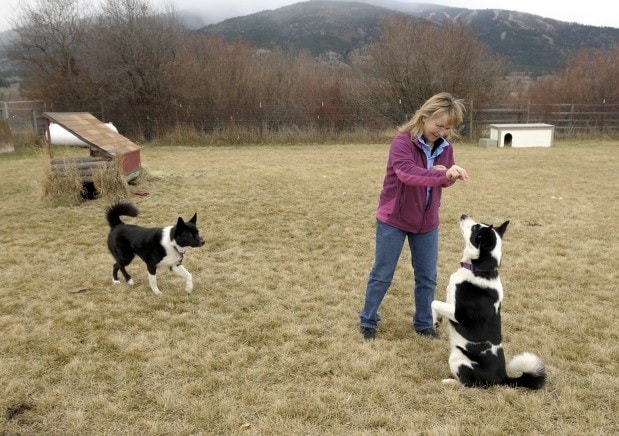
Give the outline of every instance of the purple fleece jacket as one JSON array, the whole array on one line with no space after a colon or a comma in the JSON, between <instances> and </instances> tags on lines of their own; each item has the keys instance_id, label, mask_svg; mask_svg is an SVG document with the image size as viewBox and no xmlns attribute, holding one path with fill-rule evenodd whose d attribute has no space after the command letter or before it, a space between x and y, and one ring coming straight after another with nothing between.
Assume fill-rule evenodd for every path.
<instances>
[{"instance_id":1,"label":"purple fleece jacket","mask_svg":"<svg viewBox=\"0 0 619 436\"><path fill-rule=\"evenodd\" d=\"M439 210L442 192L442 188L451 186L456 182L450 182L446 176L446 170L427 170L427 158L418 139L412 140L410 133L398 133L391 142L385 177L380 195L376 216L378 220L401 230L414 233L423 233L439 228ZM434 165L442 165L449 169L454 163L453 146L448 142L441 154L434 160ZM427 187L432 187L429 202L426 207Z\"/></svg>"}]
</instances>

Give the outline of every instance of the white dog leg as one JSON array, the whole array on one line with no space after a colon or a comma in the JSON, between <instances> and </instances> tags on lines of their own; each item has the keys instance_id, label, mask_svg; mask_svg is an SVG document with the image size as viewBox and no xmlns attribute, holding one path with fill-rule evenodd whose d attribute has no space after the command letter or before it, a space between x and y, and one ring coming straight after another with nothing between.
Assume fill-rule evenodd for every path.
<instances>
[{"instance_id":1,"label":"white dog leg","mask_svg":"<svg viewBox=\"0 0 619 436\"><path fill-rule=\"evenodd\" d=\"M434 325L436 325L438 321L444 317L448 319L453 322L457 322L455 318L455 306L447 303L436 300L434 300L431 304Z\"/></svg>"},{"instance_id":2,"label":"white dog leg","mask_svg":"<svg viewBox=\"0 0 619 436\"><path fill-rule=\"evenodd\" d=\"M187 294L191 294L193 290L193 282L192 275L185 269L183 265L173 266L172 269L174 272L185 280L185 290Z\"/></svg>"},{"instance_id":3,"label":"white dog leg","mask_svg":"<svg viewBox=\"0 0 619 436\"><path fill-rule=\"evenodd\" d=\"M162 294L158 287L157 282L156 275L150 274L149 272L148 276L149 284L153 293L157 295L161 295Z\"/></svg>"}]
</instances>

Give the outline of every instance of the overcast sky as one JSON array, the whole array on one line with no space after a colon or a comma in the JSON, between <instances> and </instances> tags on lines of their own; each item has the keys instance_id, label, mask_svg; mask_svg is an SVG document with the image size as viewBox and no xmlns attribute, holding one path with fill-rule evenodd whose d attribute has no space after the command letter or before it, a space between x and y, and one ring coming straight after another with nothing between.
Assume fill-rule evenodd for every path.
<instances>
[{"instance_id":1,"label":"overcast sky","mask_svg":"<svg viewBox=\"0 0 619 436\"><path fill-rule=\"evenodd\" d=\"M442 0L399 0L406 3L432 3L470 9L503 9L529 13L562 21L598 26L606 26L619 28L619 14L608 0L563 1L553 0ZM212 20L218 22L228 18L250 14L264 10L271 10L299 2L291 0L167 0L179 11L186 9L199 10ZM15 18L15 12L20 4L26 3L35 4L36 0L0 0L0 31L9 30L11 17ZM163 4L164 0L152 0L154 4Z\"/></svg>"}]
</instances>

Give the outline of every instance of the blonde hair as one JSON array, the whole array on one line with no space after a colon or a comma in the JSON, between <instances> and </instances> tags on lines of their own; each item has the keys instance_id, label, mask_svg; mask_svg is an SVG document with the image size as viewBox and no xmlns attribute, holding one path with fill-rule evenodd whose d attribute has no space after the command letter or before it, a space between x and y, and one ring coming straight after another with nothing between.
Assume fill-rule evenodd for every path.
<instances>
[{"instance_id":1,"label":"blonde hair","mask_svg":"<svg viewBox=\"0 0 619 436\"><path fill-rule=\"evenodd\" d=\"M399 132L410 132L411 136L415 137L423 132L423 122L428 119L447 113L449 117L451 126L455 127L461 124L464 118L465 108L463 99L457 99L447 92L441 92L428 99L415 113L411 120L399 128ZM451 128L445 135L447 139L456 134Z\"/></svg>"}]
</instances>

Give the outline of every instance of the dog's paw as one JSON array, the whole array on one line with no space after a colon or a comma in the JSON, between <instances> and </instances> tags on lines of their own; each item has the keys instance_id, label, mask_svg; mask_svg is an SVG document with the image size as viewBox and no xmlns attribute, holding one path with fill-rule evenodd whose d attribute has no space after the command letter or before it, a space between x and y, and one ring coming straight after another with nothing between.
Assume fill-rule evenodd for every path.
<instances>
[{"instance_id":1,"label":"dog's paw","mask_svg":"<svg viewBox=\"0 0 619 436\"><path fill-rule=\"evenodd\" d=\"M113 279L112 281L114 285L119 285L121 283L120 280L117 280Z\"/></svg>"},{"instance_id":2,"label":"dog's paw","mask_svg":"<svg viewBox=\"0 0 619 436\"><path fill-rule=\"evenodd\" d=\"M442 317L441 316L438 312L434 306L437 304L439 304L435 301L437 300L433 301L431 307L431 311L433 322L433 326L436 328L440 322Z\"/></svg>"},{"instance_id":3,"label":"dog's paw","mask_svg":"<svg viewBox=\"0 0 619 436\"><path fill-rule=\"evenodd\" d=\"M193 291L193 279L191 274L185 270L186 274L185 281L185 291L187 294L191 294Z\"/></svg>"},{"instance_id":4,"label":"dog's paw","mask_svg":"<svg viewBox=\"0 0 619 436\"><path fill-rule=\"evenodd\" d=\"M152 291L155 295L160 296L162 295L162 292L161 291L157 289L153 289Z\"/></svg>"},{"instance_id":5,"label":"dog's paw","mask_svg":"<svg viewBox=\"0 0 619 436\"><path fill-rule=\"evenodd\" d=\"M136 283L132 280L134 279L129 279L127 283L128 285L132 286Z\"/></svg>"},{"instance_id":6,"label":"dog's paw","mask_svg":"<svg viewBox=\"0 0 619 436\"><path fill-rule=\"evenodd\" d=\"M444 384L457 384L459 383L458 380L451 378L445 378L447 379L443 379L442 382Z\"/></svg>"}]
</instances>

